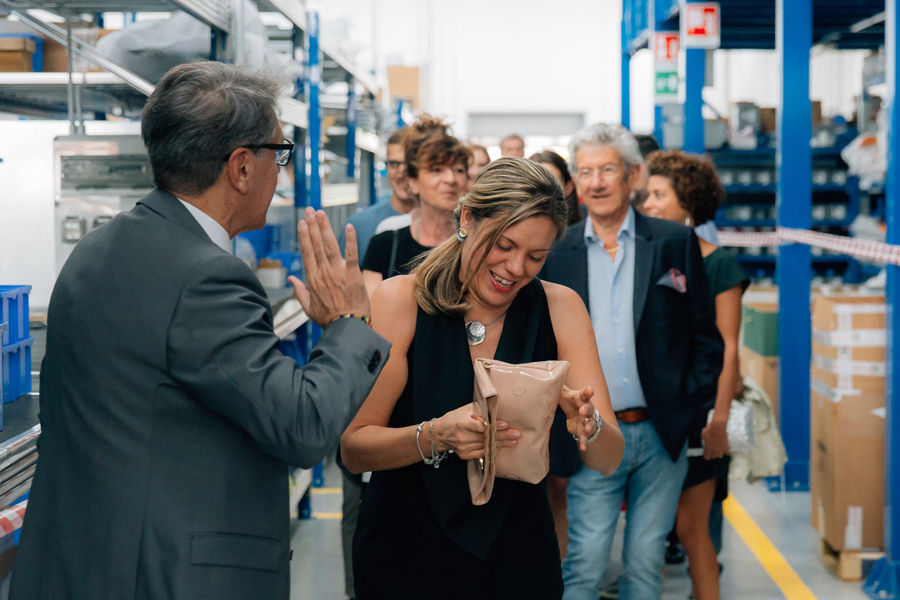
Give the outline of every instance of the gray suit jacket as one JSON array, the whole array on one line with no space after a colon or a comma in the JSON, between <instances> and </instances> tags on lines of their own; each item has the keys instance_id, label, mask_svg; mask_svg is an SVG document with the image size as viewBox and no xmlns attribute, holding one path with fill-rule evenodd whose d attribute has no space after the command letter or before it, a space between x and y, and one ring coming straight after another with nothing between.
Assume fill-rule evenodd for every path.
<instances>
[{"instance_id":1,"label":"gray suit jacket","mask_svg":"<svg viewBox=\"0 0 900 600\"><path fill-rule=\"evenodd\" d=\"M287 464L312 467L334 446L372 388L391 346L356 318L330 324L304 368L279 353L270 307L259 281L240 260L217 247L175 197L157 189L133 209L86 236L73 251L58 279L49 305L47 349L41 372L41 423L40 454L12 580L11 599L143 599L148 598L287 599L289 590L289 520Z\"/></svg>"}]
</instances>

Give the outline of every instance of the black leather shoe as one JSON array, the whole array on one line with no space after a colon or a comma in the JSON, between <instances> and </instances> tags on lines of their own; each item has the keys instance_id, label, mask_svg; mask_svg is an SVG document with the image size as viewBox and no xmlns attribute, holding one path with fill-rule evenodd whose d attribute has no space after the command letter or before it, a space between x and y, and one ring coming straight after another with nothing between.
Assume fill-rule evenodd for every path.
<instances>
[{"instance_id":1,"label":"black leather shoe","mask_svg":"<svg viewBox=\"0 0 900 600\"><path fill-rule=\"evenodd\" d=\"M666 564L673 565L681 564L685 562L685 556L683 548L680 543L676 541L673 543L668 540L667 539L664 558Z\"/></svg>"}]
</instances>

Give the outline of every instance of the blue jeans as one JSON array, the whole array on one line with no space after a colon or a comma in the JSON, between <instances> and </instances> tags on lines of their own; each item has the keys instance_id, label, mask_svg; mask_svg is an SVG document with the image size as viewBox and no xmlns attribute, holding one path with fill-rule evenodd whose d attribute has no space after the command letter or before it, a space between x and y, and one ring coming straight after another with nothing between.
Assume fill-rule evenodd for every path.
<instances>
[{"instance_id":1,"label":"blue jeans","mask_svg":"<svg viewBox=\"0 0 900 600\"><path fill-rule=\"evenodd\" d=\"M569 526L568 554L563 563L564 600L596 600L600 583L608 562L618 517L623 501L627 499L623 559L624 567L619 582L619 597L623 600L657 600L661 593L665 538L673 526L679 497L688 466L685 449L674 463L664 448L651 422L620 425L625 440L625 449L621 464L611 476L605 476L584 466L569 480L567 493Z\"/></svg>"}]
</instances>

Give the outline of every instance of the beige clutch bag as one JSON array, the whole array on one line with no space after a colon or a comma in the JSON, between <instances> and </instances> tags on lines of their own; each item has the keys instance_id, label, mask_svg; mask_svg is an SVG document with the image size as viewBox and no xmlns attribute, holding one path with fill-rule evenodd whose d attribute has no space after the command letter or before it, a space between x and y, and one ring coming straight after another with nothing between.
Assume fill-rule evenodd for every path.
<instances>
[{"instance_id":1,"label":"beige clutch bag","mask_svg":"<svg viewBox=\"0 0 900 600\"><path fill-rule=\"evenodd\" d=\"M473 505L483 505L490 500L496 476L535 484L540 483L549 472L549 436L556 409L569 369L568 361L548 361L516 365L488 359L475 359L475 381L473 412L486 423L485 442L486 451L484 459L468 461L468 477ZM497 449L496 444L496 424L498 420L505 420L511 428L519 430L523 433L516 446Z\"/></svg>"}]
</instances>

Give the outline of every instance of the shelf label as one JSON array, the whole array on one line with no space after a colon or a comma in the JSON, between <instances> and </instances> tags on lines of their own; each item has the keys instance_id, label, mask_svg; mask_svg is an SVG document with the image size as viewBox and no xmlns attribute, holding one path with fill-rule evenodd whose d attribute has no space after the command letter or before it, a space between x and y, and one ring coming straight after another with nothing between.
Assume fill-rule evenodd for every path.
<instances>
[{"instance_id":1,"label":"shelf label","mask_svg":"<svg viewBox=\"0 0 900 600\"><path fill-rule=\"evenodd\" d=\"M681 30L681 43L684 48L715 49L720 48L720 5L716 2L705 2L697 3L691 2L681 4L680 26Z\"/></svg>"}]
</instances>

